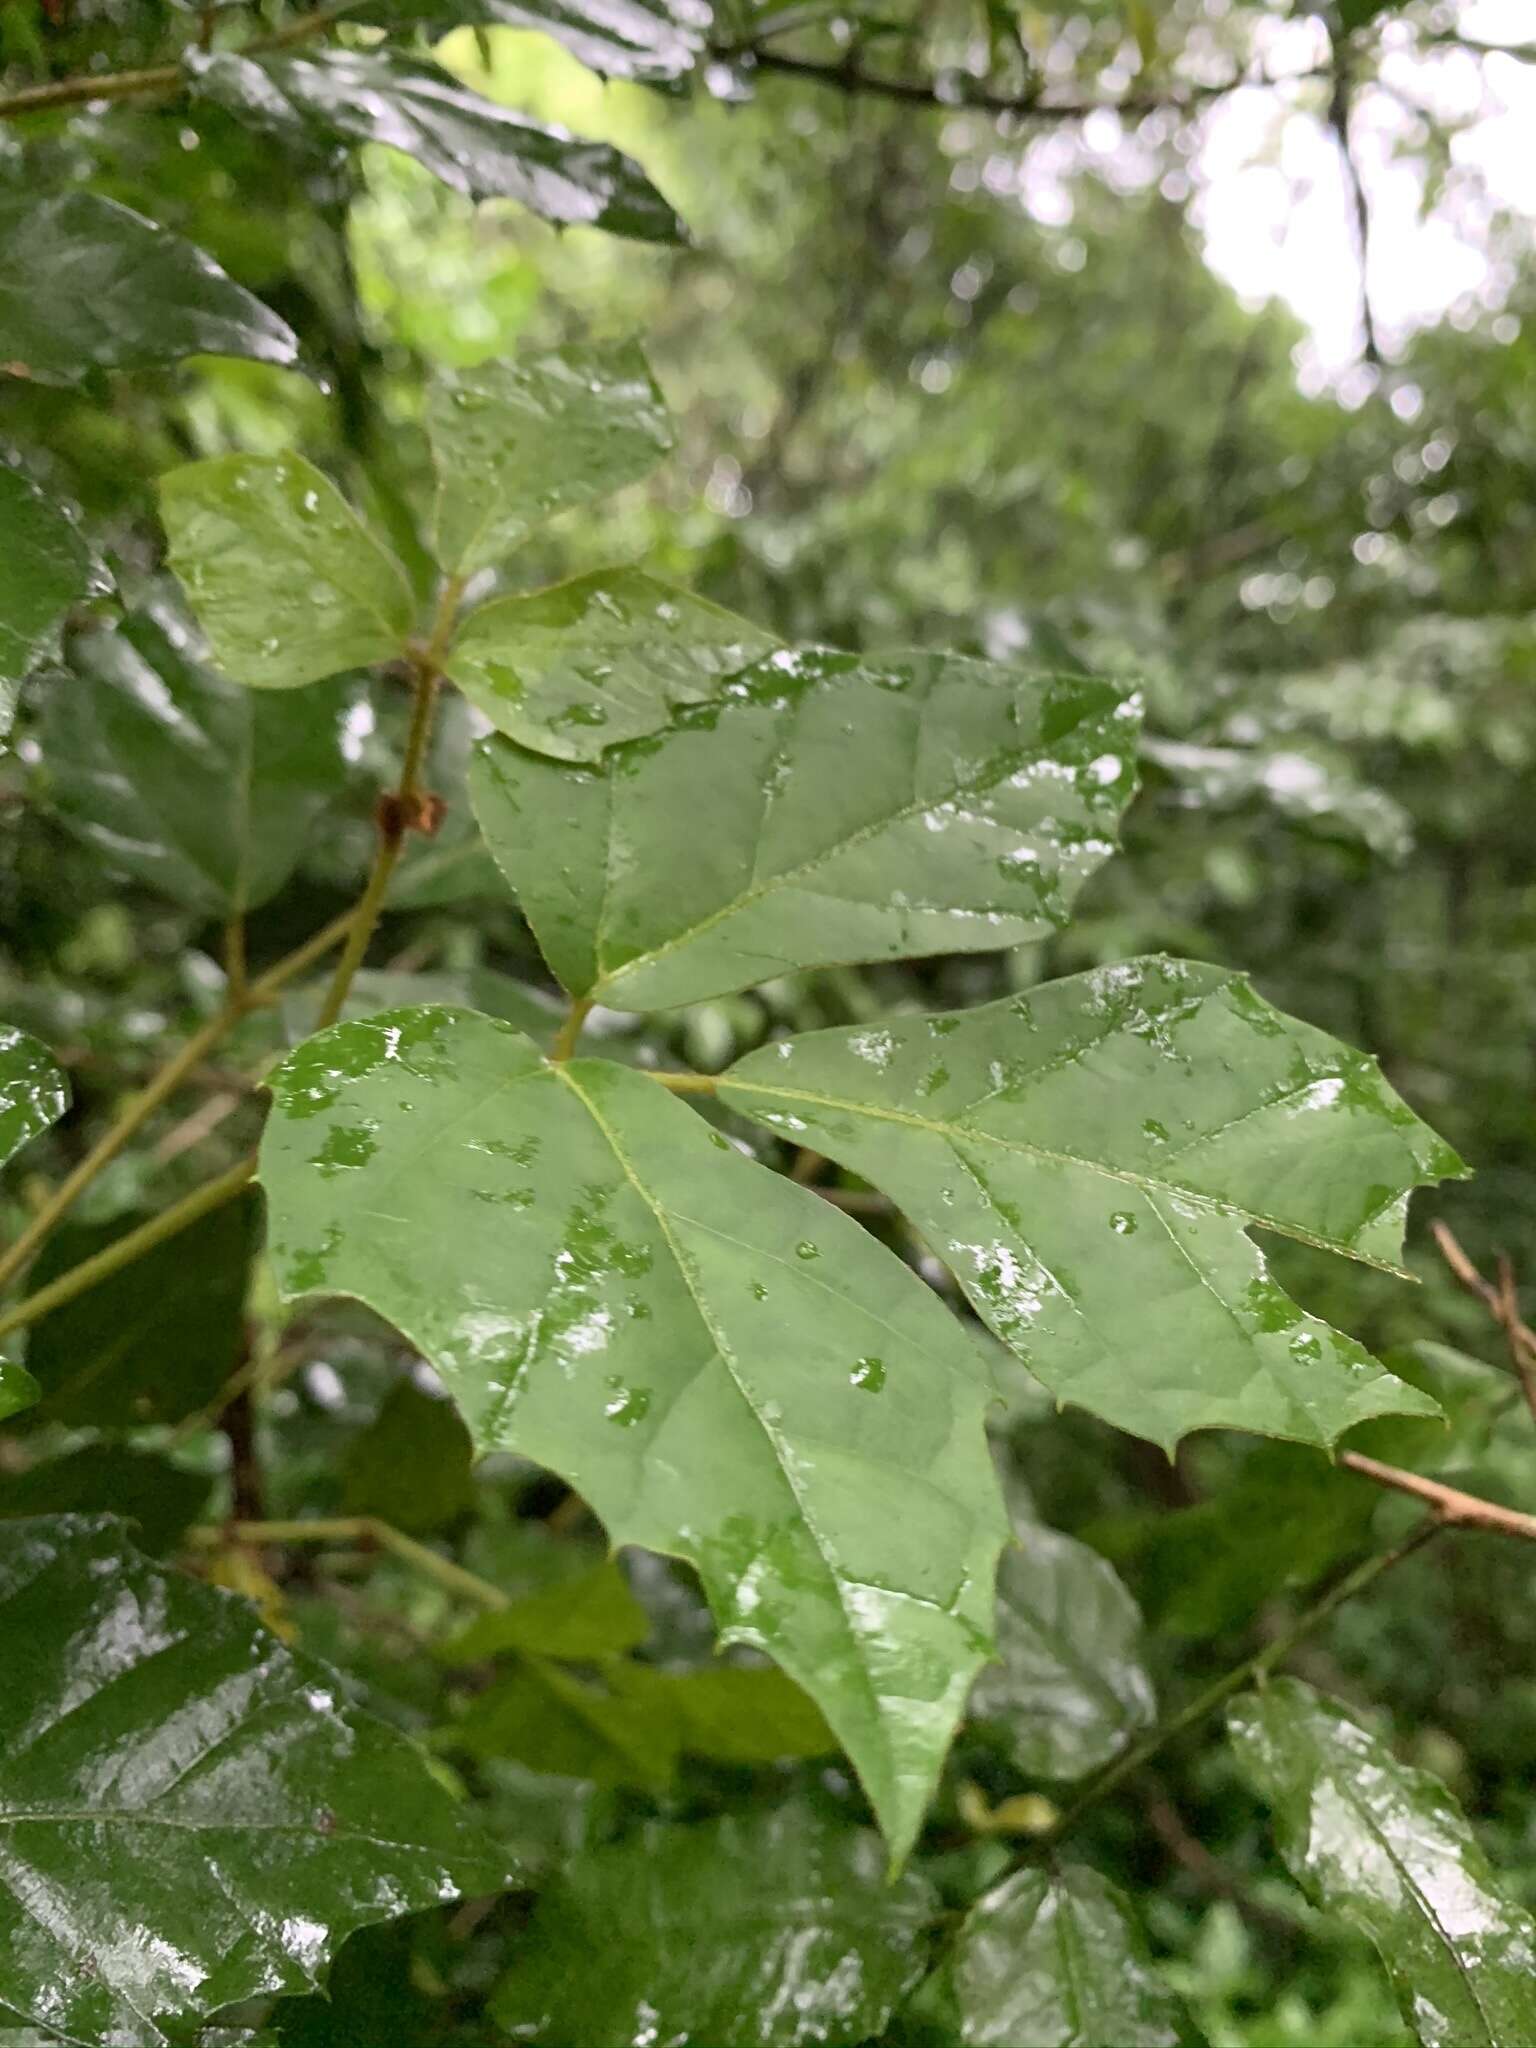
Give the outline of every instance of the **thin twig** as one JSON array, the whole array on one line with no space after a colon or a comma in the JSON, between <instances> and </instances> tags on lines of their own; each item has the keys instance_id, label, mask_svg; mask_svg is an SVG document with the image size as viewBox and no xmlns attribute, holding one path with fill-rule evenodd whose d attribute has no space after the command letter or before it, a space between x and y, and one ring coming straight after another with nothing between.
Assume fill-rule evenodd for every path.
<instances>
[{"instance_id":1,"label":"thin twig","mask_svg":"<svg viewBox=\"0 0 1536 2048\"><path fill-rule=\"evenodd\" d=\"M379 1518L366 1516L284 1521L233 1521L222 1525L194 1527L187 1532L187 1542L201 1548L220 1548L232 1541L259 1546L301 1543L373 1544L388 1551L459 1596L491 1610L501 1610L512 1604L507 1593Z\"/></svg>"},{"instance_id":2,"label":"thin twig","mask_svg":"<svg viewBox=\"0 0 1536 2048\"><path fill-rule=\"evenodd\" d=\"M1339 1464L1376 1484L1420 1500L1434 1510L1437 1520L1446 1527L1473 1528L1524 1540L1536 1542L1536 1517L1349 1450L1339 1453Z\"/></svg>"},{"instance_id":3,"label":"thin twig","mask_svg":"<svg viewBox=\"0 0 1536 2048\"><path fill-rule=\"evenodd\" d=\"M1512 1368L1518 1377L1531 1415L1536 1419L1536 1333L1520 1316L1513 1268L1507 1258L1500 1254L1498 1286L1491 1284L1477 1268L1447 1225L1437 1219L1431 1226L1441 1257L1460 1286L1481 1301L1504 1334Z\"/></svg>"}]
</instances>

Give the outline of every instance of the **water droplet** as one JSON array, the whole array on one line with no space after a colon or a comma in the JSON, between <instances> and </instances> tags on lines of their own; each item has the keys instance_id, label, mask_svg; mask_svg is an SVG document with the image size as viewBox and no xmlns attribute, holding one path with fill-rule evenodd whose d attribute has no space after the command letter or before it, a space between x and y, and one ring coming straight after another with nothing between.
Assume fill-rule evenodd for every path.
<instances>
[{"instance_id":1,"label":"water droplet","mask_svg":"<svg viewBox=\"0 0 1536 2048\"><path fill-rule=\"evenodd\" d=\"M876 1355L859 1358L849 1376L852 1385L866 1391L877 1392L883 1387L886 1377L886 1368L883 1361Z\"/></svg>"},{"instance_id":2,"label":"water droplet","mask_svg":"<svg viewBox=\"0 0 1536 2048\"><path fill-rule=\"evenodd\" d=\"M754 1280L751 1284L751 1292L754 1299L761 1301L767 1299L768 1289L762 1281Z\"/></svg>"},{"instance_id":3,"label":"water droplet","mask_svg":"<svg viewBox=\"0 0 1536 2048\"><path fill-rule=\"evenodd\" d=\"M816 1260L820 1255L819 1247L810 1240L801 1240L796 1247L797 1257L804 1261Z\"/></svg>"}]
</instances>

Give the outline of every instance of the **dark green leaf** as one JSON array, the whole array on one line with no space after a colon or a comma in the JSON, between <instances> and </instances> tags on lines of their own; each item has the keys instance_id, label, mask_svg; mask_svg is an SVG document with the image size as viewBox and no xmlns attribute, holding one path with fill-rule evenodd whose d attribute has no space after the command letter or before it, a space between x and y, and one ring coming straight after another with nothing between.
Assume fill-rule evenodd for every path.
<instances>
[{"instance_id":1,"label":"dark green leaf","mask_svg":"<svg viewBox=\"0 0 1536 2048\"><path fill-rule=\"evenodd\" d=\"M0 373L51 384L70 384L99 369L132 369L200 354L242 356L273 364L293 365L299 350L288 326L230 278L200 249L130 209L83 190L0 195Z\"/></svg>"},{"instance_id":2,"label":"dark green leaf","mask_svg":"<svg viewBox=\"0 0 1536 2048\"><path fill-rule=\"evenodd\" d=\"M503 598L473 612L456 641L446 666L454 682L496 728L535 752L573 761L594 761L607 746L646 735L667 724L674 709L718 696L723 679L771 651L774 637L715 605L628 568L590 574L533 594Z\"/></svg>"},{"instance_id":3,"label":"dark green leaf","mask_svg":"<svg viewBox=\"0 0 1536 2048\"><path fill-rule=\"evenodd\" d=\"M246 690L196 659L172 610L161 606L131 614L119 629L76 636L69 650L73 675L55 677L45 700L41 739L55 801L66 822L114 868L203 912L225 918L268 901L292 874L314 824L344 785L345 769L340 743L347 702L337 690L315 690L289 702Z\"/></svg>"},{"instance_id":4,"label":"dark green leaf","mask_svg":"<svg viewBox=\"0 0 1536 2048\"><path fill-rule=\"evenodd\" d=\"M358 1926L508 1880L459 1810L404 1739L367 1715L341 1706L326 1667L291 1653L259 1627L243 1602L151 1564L108 1518L62 1516L0 1524L0 1619L6 1644L6 1683L0 1690L0 2011L71 2041L149 2048L168 2039L165 2028L261 1992L302 1991L318 1983L333 1945Z\"/></svg>"},{"instance_id":5,"label":"dark green leaf","mask_svg":"<svg viewBox=\"0 0 1536 2048\"><path fill-rule=\"evenodd\" d=\"M912 1839L973 1674L987 1654L995 1560L1006 1530L981 1426L987 1376L972 1344L921 1281L851 1220L746 1158L653 1079L602 1061L548 1065L516 1031L475 1014L418 1009L336 1028L307 1042L278 1070L260 1170L272 1204L271 1256L284 1295L353 1294L393 1322L437 1368L482 1448L513 1447L565 1477L607 1524L611 1538L686 1558L698 1570L725 1637L765 1649L813 1695L855 1763L898 1853Z\"/></svg>"},{"instance_id":6,"label":"dark green leaf","mask_svg":"<svg viewBox=\"0 0 1536 2048\"><path fill-rule=\"evenodd\" d=\"M717 1664L689 1672L662 1674L658 1680L680 1722L680 1748L687 1753L726 1763L750 1764L826 1755L838 1746L824 1718L805 1691L776 1667Z\"/></svg>"},{"instance_id":7,"label":"dark green leaf","mask_svg":"<svg viewBox=\"0 0 1536 2048\"><path fill-rule=\"evenodd\" d=\"M1346 1709L1296 1680L1281 1678L1238 1700L1229 1711L1229 1726L1239 1763L1260 1797L1273 1807L1280 1849L1294 1877L1317 1905L1368 1936L1382 1956L1404 2016L1426 2048L1523 2048L1536 2038L1536 1924L1499 1882L1461 1809L1438 1779L1399 1762L1388 1746L1361 1726Z\"/></svg>"},{"instance_id":8,"label":"dark green leaf","mask_svg":"<svg viewBox=\"0 0 1536 2048\"><path fill-rule=\"evenodd\" d=\"M452 1523L468 1508L474 1495L470 1477L474 1448L452 1405L403 1379L393 1387L371 1425L351 1441L343 1468L343 1505L345 1514L377 1517L407 1532L426 1533Z\"/></svg>"},{"instance_id":9,"label":"dark green leaf","mask_svg":"<svg viewBox=\"0 0 1536 2048\"><path fill-rule=\"evenodd\" d=\"M660 1797L672 1788L680 1747L678 1719L668 1699L656 1696L655 1674L633 1662L612 1659L594 1673L579 1673L543 1657L525 1656L505 1676L476 1696L465 1714L442 1733L445 1744L479 1758L509 1758L543 1774L586 1780L602 1788L628 1787Z\"/></svg>"},{"instance_id":10,"label":"dark green leaf","mask_svg":"<svg viewBox=\"0 0 1536 2048\"><path fill-rule=\"evenodd\" d=\"M156 1556L167 1550L204 1509L212 1487L212 1475L187 1470L158 1455L113 1444L93 1444L14 1472L0 1473L0 1517L8 1518L78 1512L110 1513L134 1525L135 1540ZM5 1532L0 1529L0 1549L5 1545Z\"/></svg>"},{"instance_id":11,"label":"dark green leaf","mask_svg":"<svg viewBox=\"0 0 1536 2048\"><path fill-rule=\"evenodd\" d=\"M572 137L564 131L537 124L470 90L445 70L386 51L337 50L309 56L269 55L259 60L228 53L189 55L188 69L198 92L266 131L304 144L375 143L403 151L468 198L513 198L544 218L564 225L590 225L639 240L672 243L687 240L681 221L635 163L610 145Z\"/></svg>"},{"instance_id":12,"label":"dark green leaf","mask_svg":"<svg viewBox=\"0 0 1536 2048\"><path fill-rule=\"evenodd\" d=\"M621 1843L581 1855L542 1898L517 1960L496 1994L494 2013L512 2038L551 2048L642 2048L656 2040L707 2043L710 2048L782 2048L815 2042L854 2043L878 2035L925 1968L927 1931L937 1906L926 1883L912 1873L885 1883L879 1844L873 1834L820 1821L797 1806L775 1812L685 1826L650 1824ZM656 1930L678 1930L658 1943Z\"/></svg>"},{"instance_id":13,"label":"dark green leaf","mask_svg":"<svg viewBox=\"0 0 1536 2048\"><path fill-rule=\"evenodd\" d=\"M32 1037L10 1025L0 1024L0 1165L4 1164L29 1140L58 1120L69 1106L69 1090L65 1077L47 1049Z\"/></svg>"},{"instance_id":14,"label":"dark green leaf","mask_svg":"<svg viewBox=\"0 0 1536 2048\"><path fill-rule=\"evenodd\" d=\"M440 1653L449 1663L467 1663L511 1649L567 1660L592 1660L621 1653L642 1644L650 1630L649 1620L616 1563L608 1559L586 1573L515 1602L504 1610L481 1616L444 1646Z\"/></svg>"},{"instance_id":15,"label":"dark green leaf","mask_svg":"<svg viewBox=\"0 0 1536 2048\"><path fill-rule=\"evenodd\" d=\"M1132 788L1136 706L1106 683L1081 677L1041 678L954 657L909 655L876 662L845 654L783 652L733 677L717 702L682 710L660 734L610 751L596 770L562 767L494 738L480 750L471 774L472 798L488 841L557 975L570 991L622 1009L668 1008L764 981L800 966L999 948L1046 936L1064 923L1079 886L1113 850L1112 831Z\"/></svg>"},{"instance_id":16,"label":"dark green leaf","mask_svg":"<svg viewBox=\"0 0 1536 2048\"><path fill-rule=\"evenodd\" d=\"M0 1422L35 1405L40 1398L41 1390L32 1375L21 1366L8 1359L0 1358Z\"/></svg>"},{"instance_id":17,"label":"dark green leaf","mask_svg":"<svg viewBox=\"0 0 1536 2048\"><path fill-rule=\"evenodd\" d=\"M596 500L648 474L673 446L672 422L640 348L632 343L610 348L570 348L513 362L484 365L438 381L428 388L425 422L438 479L431 525L433 544L442 567L462 576L495 564L556 513Z\"/></svg>"},{"instance_id":18,"label":"dark green leaf","mask_svg":"<svg viewBox=\"0 0 1536 2048\"><path fill-rule=\"evenodd\" d=\"M161 508L173 563L219 663L239 684L262 689L289 689L352 668L392 660L401 653L412 623L415 602L403 569L364 525L328 477L302 458L229 455L175 469L160 479Z\"/></svg>"},{"instance_id":19,"label":"dark green leaf","mask_svg":"<svg viewBox=\"0 0 1536 2048\"><path fill-rule=\"evenodd\" d=\"M61 624L72 605L104 586L90 550L72 519L21 470L0 459L0 740L10 728L19 683L58 647Z\"/></svg>"},{"instance_id":20,"label":"dark green leaf","mask_svg":"<svg viewBox=\"0 0 1536 2048\"><path fill-rule=\"evenodd\" d=\"M1464 1169L1384 1082L1374 1060L1270 1008L1240 976L1203 965L1150 957L1067 979L963 1013L811 1035L750 1054L721 1082L722 1099L791 1139L833 1157L887 1191L949 1264L981 1316L1053 1393L1171 1449L1191 1429L1231 1426L1322 1445L1376 1413L1436 1414L1431 1399L1387 1373L1357 1344L1301 1310L1273 1281L1245 1226L1255 1223L1396 1272L1409 1191Z\"/></svg>"},{"instance_id":21,"label":"dark green leaf","mask_svg":"<svg viewBox=\"0 0 1536 2048\"><path fill-rule=\"evenodd\" d=\"M1173 1996L1156 1974L1123 1897L1096 1872L1078 1864L1059 1868L1022 1870L984 1897L965 1918L947 1969L959 2040L967 2048L1184 2048L1198 2040Z\"/></svg>"},{"instance_id":22,"label":"dark green leaf","mask_svg":"<svg viewBox=\"0 0 1536 2048\"><path fill-rule=\"evenodd\" d=\"M1142 1616L1112 1568L1085 1545L1039 1524L1018 1525L1018 1544L1005 1549L999 1570L997 1624L998 1661L984 1668L972 1692L967 1716L992 1725L1017 1768L1028 1776L1072 1780L1101 1765L1155 1717L1155 1694L1141 1659Z\"/></svg>"},{"instance_id":23,"label":"dark green leaf","mask_svg":"<svg viewBox=\"0 0 1536 2048\"><path fill-rule=\"evenodd\" d=\"M34 1324L26 1361L44 1390L37 1419L112 1427L175 1422L203 1407L218 1391L238 1363L244 1344L243 1312L249 1264L256 1238L258 1203L251 1196L222 1207ZM32 1279L39 1288L146 1220L135 1214L104 1225L66 1226L54 1235L38 1258Z\"/></svg>"}]
</instances>

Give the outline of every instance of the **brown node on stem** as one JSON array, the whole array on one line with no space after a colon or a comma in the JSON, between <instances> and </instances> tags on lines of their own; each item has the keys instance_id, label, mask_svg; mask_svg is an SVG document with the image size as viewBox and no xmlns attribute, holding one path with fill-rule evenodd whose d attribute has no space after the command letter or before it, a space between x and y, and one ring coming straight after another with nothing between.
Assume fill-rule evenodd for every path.
<instances>
[{"instance_id":1,"label":"brown node on stem","mask_svg":"<svg viewBox=\"0 0 1536 2048\"><path fill-rule=\"evenodd\" d=\"M447 801L437 792L423 791L409 793L387 792L380 795L375 806L375 823L382 837L394 842L413 830L431 838L437 834L447 813Z\"/></svg>"}]
</instances>

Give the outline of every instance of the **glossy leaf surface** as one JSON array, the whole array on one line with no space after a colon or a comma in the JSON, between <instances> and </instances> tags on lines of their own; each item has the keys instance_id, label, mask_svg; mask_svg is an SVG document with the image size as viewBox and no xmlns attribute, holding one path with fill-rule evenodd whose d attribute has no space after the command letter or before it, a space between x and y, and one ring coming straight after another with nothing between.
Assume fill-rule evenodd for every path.
<instances>
[{"instance_id":1,"label":"glossy leaf surface","mask_svg":"<svg viewBox=\"0 0 1536 2048\"><path fill-rule=\"evenodd\" d=\"M414 619L414 600L404 572L357 516L328 477L302 458L229 455L175 469L160 479L161 512L170 543L170 556L220 666L237 682L257 689L287 689L398 656Z\"/></svg>"},{"instance_id":2,"label":"glossy leaf surface","mask_svg":"<svg viewBox=\"0 0 1536 2048\"><path fill-rule=\"evenodd\" d=\"M6 1163L25 1143L62 1117L69 1104L68 1082L49 1051L34 1038L10 1025L0 1024L0 1166Z\"/></svg>"},{"instance_id":3,"label":"glossy leaf surface","mask_svg":"<svg viewBox=\"0 0 1536 2048\"><path fill-rule=\"evenodd\" d=\"M1085 1545L1057 1531L1027 1522L1016 1529L1018 1542L1004 1551L999 1570L996 1632L999 1660L984 1668L972 1691L967 1718L989 1724L1017 1768L1028 1776L1067 1781L1080 1777L1103 1763L1155 1717L1155 1694L1141 1659L1142 1616L1111 1566Z\"/></svg>"},{"instance_id":4,"label":"glossy leaf surface","mask_svg":"<svg viewBox=\"0 0 1536 2048\"><path fill-rule=\"evenodd\" d=\"M813 1696L848 1751L898 1853L913 1835L975 1670L987 1653L995 1563L1006 1530L982 1431L985 1371L959 1327L921 1282L848 1218L746 1158L655 1081L605 1061L549 1066L518 1032L474 1013L421 1009L338 1027L307 1042L272 1077L276 1105L262 1145L261 1176L271 1201L270 1254L284 1295L353 1294L388 1319L434 1364L482 1448L515 1448L564 1477L604 1521L612 1538L684 1558L697 1568L724 1637L765 1649Z\"/></svg>"},{"instance_id":5,"label":"glossy leaf surface","mask_svg":"<svg viewBox=\"0 0 1536 2048\"><path fill-rule=\"evenodd\" d=\"M1107 683L1086 677L1040 678L957 657L910 655L873 662L847 654L783 652L733 677L716 702L683 710L651 738L611 750L596 770L570 771L495 739L481 749L471 776L471 794L487 840L560 980L571 991L623 1010L672 1007L768 980L797 967L998 948L1045 936L1064 923L1078 888L1112 851L1114 825L1132 789L1136 707Z\"/></svg>"},{"instance_id":6,"label":"glossy leaf surface","mask_svg":"<svg viewBox=\"0 0 1536 2048\"><path fill-rule=\"evenodd\" d=\"M1078 1864L1046 1870L1024 1869L985 1896L964 1919L948 1971L959 2041L966 2048L1148 2048L1188 2048L1199 2040L1147 1957L1144 1943L1122 1896L1096 1872Z\"/></svg>"},{"instance_id":7,"label":"glossy leaf surface","mask_svg":"<svg viewBox=\"0 0 1536 2048\"><path fill-rule=\"evenodd\" d=\"M0 1421L4 1421L36 1404L40 1396L40 1390L35 1379L25 1368L8 1359L0 1357Z\"/></svg>"},{"instance_id":8,"label":"glossy leaf surface","mask_svg":"<svg viewBox=\"0 0 1536 2048\"><path fill-rule=\"evenodd\" d=\"M596 572L540 592L497 600L472 613L455 643L446 668L456 684L496 728L532 751L565 760L594 761L609 745L645 736L667 724L675 709L715 698L724 679L772 650L774 637L726 610L630 568Z\"/></svg>"},{"instance_id":9,"label":"glossy leaf surface","mask_svg":"<svg viewBox=\"0 0 1536 2048\"><path fill-rule=\"evenodd\" d=\"M70 650L72 673L56 676L44 700L42 743L54 803L72 830L101 853L108 866L201 911L226 918L267 901L286 882L301 858L312 827L345 784L340 740L347 702L336 689L282 701L245 689L194 657L185 628L167 606L131 614L117 630L76 635Z\"/></svg>"},{"instance_id":10,"label":"glossy leaf surface","mask_svg":"<svg viewBox=\"0 0 1536 2048\"><path fill-rule=\"evenodd\" d=\"M708 17L707 7L669 6L662 0L469 0L399 0L385 0L384 11L391 20L422 21L441 32L466 22L542 32L557 41L579 61L605 77L662 85L682 79L696 65L704 46L702 28Z\"/></svg>"},{"instance_id":11,"label":"glossy leaf surface","mask_svg":"<svg viewBox=\"0 0 1536 2048\"><path fill-rule=\"evenodd\" d=\"M151 1564L109 1518L57 1516L0 1524L0 1620L7 1646L5 1687L0 1692L0 2012L79 2043L161 2044L172 2026L263 1991L302 1991L318 1982L333 1945L358 1926L505 1881L505 1875L409 1744L383 1724L338 1703L331 1674L262 1631L243 1602Z\"/></svg>"},{"instance_id":12,"label":"glossy leaf surface","mask_svg":"<svg viewBox=\"0 0 1536 2048\"><path fill-rule=\"evenodd\" d=\"M92 193L75 190L41 194L31 191L0 196L0 373L66 386L100 369L133 369L199 354L239 356L286 367L297 361L298 341L286 324L224 273L204 251L134 211Z\"/></svg>"},{"instance_id":13,"label":"glossy leaf surface","mask_svg":"<svg viewBox=\"0 0 1536 2048\"><path fill-rule=\"evenodd\" d=\"M463 576L498 562L546 520L565 510L601 498L648 474L674 445L671 421L640 347L633 343L611 348L572 348L483 366L439 379L427 392L425 422L438 480L430 530L437 558L445 569Z\"/></svg>"},{"instance_id":14,"label":"glossy leaf surface","mask_svg":"<svg viewBox=\"0 0 1536 2048\"><path fill-rule=\"evenodd\" d=\"M1457 1803L1438 1779L1402 1763L1342 1707L1298 1680L1279 1679L1233 1703L1228 1723L1240 1767L1273 1811L1280 1849L1293 1875L1315 1904L1367 1935L1381 1954L1406 2021L1426 2048L1521 2048L1536 2036L1536 1923L1501 1884Z\"/></svg>"},{"instance_id":15,"label":"glossy leaf surface","mask_svg":"<svg viewBox=\"0 0 1536 2048\"><path fill-rule=\"evenodd\" d=\"M103 585L87 543L67 513L20 470L0 458L0 741L9 729L19 684L44 658L57 651L62 623L71 606Z\"/></svg>"},{"instance_id":16,"label":"glossy leaf surface","mask_svg":"<svg viewBox=\"0 0 1536 2048\"><path fill-rule=\"evenodd\" d=\"M652 1823L618 1843L580 1856L541 1899L521 1952L493 2001L495 2015L512 2039L580 2048L639 2048L659 2040L709 2043L711 2048L800 2048L800 2044L859 2042L877 2035L925 1969L927 1930L937 1908L927 1883L911 1873L887 1884L880 1843L869 1831L830 1827L793 1805L771 1813L683 1826ZM660 1928L679 1933L657 1942Z\"/></svg>"},{"instance_id":17,"label":"glossy leaf surface","mask_svg":"<svg viewBox=\"0 0 1536 2048\"><path fill-rule=\"evenodd\" d=\"M243 1307L257 1228L257 1202L249 1196L215 1210L183 1232L36 1321L31 1330L26 1361L44 1390L38 1419L119 1429L180 1420L211 1400L238 1364L244 1342ZM36 1263L32 1279L40 1288L147 1219L136 1213L103 1225L66 1225L47 1242Z\"/></svg>"},{"instance_id":18,"label":"glossy leaf surface","mask_svg":"<svg viewBox=\"0 0 1536 2048\"><path fill-rule=\"evenodd\" d=\"M1462 1169L1458 1159L1385 1084L1374 1060L1269 1007L1241 977L1213 967L1155 957L1094 971L963 1013L811 1035L748 1055L720 1084L730 1105L855 1170L889 1193L949 1264L980 1315L1054 1394L1169 1448L1193 1428L1232 1427L1324 1445L1370 1415L1437 1413L1431 1399L1387 1373L1357 1344L1301 1310L1275 1283L1245 1227L1254 1223L1396 1271L1409 1191Z\"/></svg>"},{"instance_id":19,"label":"glossy leaf surface","mask_svg":"<svg viewBox=\"0 0 1536 2048\"><path fill-rule=\"evenodd\" d=\"M633 161L608 144L580 139L530 120L470 90L446 71L384 50L334 50L308 56L270 55L259 60L228 53L192 56L187 66L199 92L267 131L308 144L373 143L396 149L416 159L441 180L472 199L509 198L556 224L595 226L616 234L658 243L686 240L681 221Z\"/></svg>"}]
</instances>

